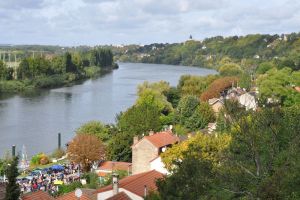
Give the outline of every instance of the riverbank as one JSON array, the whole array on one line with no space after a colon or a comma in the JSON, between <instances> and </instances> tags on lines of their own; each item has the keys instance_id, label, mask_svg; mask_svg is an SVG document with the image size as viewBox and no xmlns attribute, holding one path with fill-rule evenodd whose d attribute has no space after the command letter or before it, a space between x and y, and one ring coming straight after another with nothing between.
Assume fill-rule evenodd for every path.
<instances>
[{"instance_id":1,"label":"riverbank","mask_svg":"<svg viewBox=\"0 0 300 200\"><path fill-rule=\"evenodd\" d=\"M118 65L116 62L112 67L101 68L94 66L84 68L84 72L80 74L78 72L77 74L73 73L57 74L49 76L40 76L36 78L32 79L20 80L14 80L0 81L0 94L11 94L26 93L41 89L50 89L62 87L67 86L71 86L79 82L81 82L91 78L95 78L110 72L115 69L118 69Z\"/></svg>"},{"instance_id":2,"label":"riverbank","mask_svg":"<svg viewBox=\"0 0 300 200\"><path fill-rule=\"evenodd\" d=\"M98 120L108 124L115 122L116 113L117 114L133 105L136 100L137 85L143 83L144 81L155 82L162 80L169 82L171 86L176 86L179 80L182 75L190 74L204 76L211 74L217 74L217 71L200 68L164 65L145 64L119 63L119 69L107 74L102 75L98 78L92 78L82 82L81 85L77 83L70 87L63 87L55 89L44 89L23 95L6 95L0 98L0 125L1 129L0 134L1 139L0 150L3 156L6 151L11 149L11 145L16 145L17 149L16 152L21 149L24 144L27 147L28 155L33 155L40 151L49 154L57 147L57 133L62 133L62 144L68 142L73 138L75 130L87 121ZM33 145L38 141L40 145Z\"/></svg>"}]
</instances>

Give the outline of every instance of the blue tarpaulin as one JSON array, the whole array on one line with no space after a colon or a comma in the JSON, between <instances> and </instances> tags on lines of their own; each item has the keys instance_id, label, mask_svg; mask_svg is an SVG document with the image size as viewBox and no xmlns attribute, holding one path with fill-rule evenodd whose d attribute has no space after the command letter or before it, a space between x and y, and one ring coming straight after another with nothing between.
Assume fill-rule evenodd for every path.
<instances>
[{"instance_id":1,"label":"blue tarpaulin","mask_svg":"<svg viewBox=\"0 0 300 200\"><path fill-rule=\"evenodd\" d=\"M50 167L52 171L53 170L60 171L64 170L64 167L60 165L54 165Z\"/></svg>"}]
</instances>

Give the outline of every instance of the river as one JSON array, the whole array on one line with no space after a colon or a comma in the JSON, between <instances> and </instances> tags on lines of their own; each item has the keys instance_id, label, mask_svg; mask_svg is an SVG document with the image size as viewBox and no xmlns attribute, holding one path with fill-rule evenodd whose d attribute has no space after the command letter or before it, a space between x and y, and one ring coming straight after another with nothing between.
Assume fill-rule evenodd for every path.
<instances>
[{"instance_id":1,"label":"river","mask_svg":"<svg viewBox=\"0 0 300 200\"><path fill-rule=\"evenodd\" d=\"M37 93L25 96L16 95L0 99L0 155L11 149L11 145L15 144L19 153L24 145L26 146L28 155L31 156L39 152L44 152L50 154L57 146L57 135L60 131L62 135L62 144L68 142L74 135L74 131L83 124L91 120L99 120L105 123L114 123L116 114L129 108L136 101L136 91L137 85L145 81L154 82L162 80L168 81L172 86L176 86L181 75L187 74L198 75L205 75L218 73L216 71L202 68L154 64L126 63L119 63L119 69L93 80L88 80L80 84L69 87L64 87L56 89L44 90Z\"/></svg>"}]
</instances>

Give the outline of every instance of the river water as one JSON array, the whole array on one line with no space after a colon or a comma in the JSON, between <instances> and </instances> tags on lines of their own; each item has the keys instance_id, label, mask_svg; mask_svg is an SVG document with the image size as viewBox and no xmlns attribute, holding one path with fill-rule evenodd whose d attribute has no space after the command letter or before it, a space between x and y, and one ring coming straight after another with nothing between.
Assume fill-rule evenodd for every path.
<instances>
[{"instance_id":1,"label":"river water","mask_svg":"<svg viewBox=\"0 0 300 200\"><path fill-rule=\"evenodd\" d=\"M84 123L93 120L99 120L105 123L114 123L116 114L129 108L136 101L136 91L137 85L145 81L154 82L162 80L168 81L172 86L176 86L181 75L187 74L198 75L216 74L216 71L202 68L154 64L147 64L119 63L119 69L93 80L88 80L78 85L73 86L41 91L35 94L24 96L16 95L0 99L0 156L10 149L13 144L17 146L17 152L21 151L23 145L25 145L29 156L40 152L51 153L57 146L57 135L60 131L62 135L62 144L67 143L74 135L74 131Z\"/></svg>"}]
</instances>

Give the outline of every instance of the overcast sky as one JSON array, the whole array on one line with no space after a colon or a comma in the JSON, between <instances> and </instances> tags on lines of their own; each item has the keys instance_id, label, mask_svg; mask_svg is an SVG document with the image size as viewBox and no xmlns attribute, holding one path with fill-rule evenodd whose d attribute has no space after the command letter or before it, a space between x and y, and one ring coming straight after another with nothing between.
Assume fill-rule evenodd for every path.
<instances>
[{"instance_id":1,"label":"overcast sky","mask_svg":"<svg viewBox=\"0 0 300 200\"><path fill-rule=\"evenodd\" d=\"M300 31L300 0L176 0L0 0L0 44L39 44L66 45L70 46L77 45L120 44L145 44L157 42L181 42L186 40L191 33L196 40L219 35L227 36L232 35L243 35L253 33L287 33Z\"/></svg>"}]
</instances>

